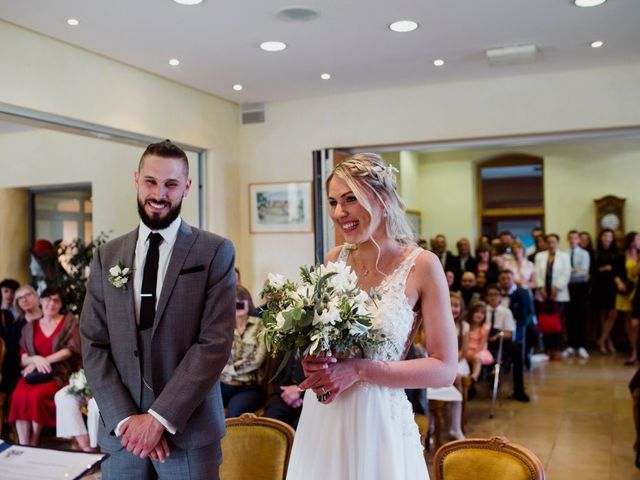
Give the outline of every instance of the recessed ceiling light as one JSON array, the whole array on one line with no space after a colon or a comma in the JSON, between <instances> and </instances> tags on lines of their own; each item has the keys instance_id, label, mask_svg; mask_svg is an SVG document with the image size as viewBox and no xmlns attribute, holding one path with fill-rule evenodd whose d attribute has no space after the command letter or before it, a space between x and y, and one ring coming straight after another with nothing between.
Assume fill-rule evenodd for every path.
<instances>
[{"instance_id":1,"label":"recessed ceiling light","mask_svg":"<svg viewBox=\"0 0 640 480\"><path fill-rule=\"evenodd\" d=\"M236 84L232 86L233 90L238 91L244 90L243 89L243 85L239 84Z\"/></svg>"},{"instance_id":2,"label":"recessed ceiling light","mask_svg":"<svg viewBox=\"0 0 640 480\"><path fill-rule=\"evenodd\" d=\"M606 0L574 0L574 4L579 7L592 7L600 5L606 2Z\"/></svg>"},{"instance_id":3,"label":"recessed ceiling light","mask_svg":"<svg viewBox=\"0 0 640 480\"><path fill-rule=\"evenodd\" d=\"M177 3L181 5L185 5L190 6L197 5L203 2L203 0L172 0L176 3Z\"/></svg>"},{"instance_id":4,"label":"recessed ceiling light","mask_svg":"<svg viewBox=\"0 0 640 480\"><path fill-rule=\"evenodd\" d=\"M439 67L444 65L445 61L441 59L437 59L433 61L433 65Z\"/></svg>"},{"instance_id":5,"label":"recessed ceiling light","mask_svg":"<svg viewBox=\"0 0 640 480\"><path fill-rule=\"evenodd\" d=\"M604 42L602 41L595 41L591 43L591 47L594 48L599 48L603 46L604 44Z\"/></svg>"},{"instance_id":6,"label":"recessed ceiling light","mask_svg":"<svg viewBox=\"0 0 640 480\"><path fill-rule=\"evenodd\" d=\"M331 74L327 73L322 73L321 75L321 79L326 80L332 79L331 78Z\"/></svg>"},{"instance_id":7,"label":"recessed ceiling light","mask_svg":"<svg viewBox=\"0 0 640 480\"><path fill-rule=\"evenodd\" d=\"M287 48L287 46L284 42L278 41L267 41L260 44L260 48L265 51L272 52L278 52L283 50Z\"/></svg>"},{"instance_id":8,"label":"recessed ceiling light","mask_svg":"<svg viewBox=\"0 0 640 480\"><path fill-rule=\"evenodd\" d=\"M169 64L172 66L178 66L180 63L179 59L173 58L169 60Z\"/></svg>"},{"instance_id":9,"label":"recessed ceiling light","mask_svg":"<svg viewBox=\"0 0 640 480\"><path fill-rule=\"evenodd\" d=\"M71 26L75 26L79 25L80 21L74 18L68 18L67 20L67 24Z\"/></svg>"},{"instance_id":10,"label":"recessed ceiling light","mask_svg":"<svg viewBox=\"0 0 640 480\"><path fill-rule=\"evenodd\" d=\"M395 32L402 33L410 32L416 30L418 27L418 23L414 21L410 20L402 20L391 23L388 28Z\"/></svg>"}]
</instances>

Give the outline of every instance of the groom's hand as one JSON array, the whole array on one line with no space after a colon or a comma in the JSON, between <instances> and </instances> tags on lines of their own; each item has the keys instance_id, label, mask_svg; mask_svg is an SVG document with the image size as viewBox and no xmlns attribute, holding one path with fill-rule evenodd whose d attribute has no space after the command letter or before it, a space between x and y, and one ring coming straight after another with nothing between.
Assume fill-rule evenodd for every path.
<instances>
[{"instance_id":1,"label":"groom's hand","mask_svg":"<svg viewBox=\"0 0 640 480\"><path fill-rule=\"evenodd\" d=\"M120 427L120 433L122 437L121 445L133 454L143 459L150 455L152 459L164 462L169 453L169 449L165 439L162 438L164 428L161 423L148 413L132 416Z\"/></svg>"}]
</instances>

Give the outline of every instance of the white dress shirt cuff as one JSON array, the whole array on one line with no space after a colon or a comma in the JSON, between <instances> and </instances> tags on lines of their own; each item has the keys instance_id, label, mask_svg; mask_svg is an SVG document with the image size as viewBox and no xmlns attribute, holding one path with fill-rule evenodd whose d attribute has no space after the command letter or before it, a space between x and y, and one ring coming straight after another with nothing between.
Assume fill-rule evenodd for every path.
<instances>
[{"instance_id":1,"label":"white dress shirt cuff","mask_svg":"<svg viewBox=\"0 0 640 480\"><path fill-rule=\"evenodd\" d=\"M118 423L115 428L114 431L115 436L118 437L120 436L120 430L122 426L130 417L131 416L129 416L125 418Z\"/></svg>"},{"instance_id":2,"label":"white dress shirt cuff","mask_svg":"<svg viewBox=\"0 0 640 480\"><path fill-rule=\"evenodd\" d=\"M151 415L162 424L165 429L171 434L174 435L176 432L176 427L152 409L149 409L148 412Z\"/></svg>"}]
</instances>

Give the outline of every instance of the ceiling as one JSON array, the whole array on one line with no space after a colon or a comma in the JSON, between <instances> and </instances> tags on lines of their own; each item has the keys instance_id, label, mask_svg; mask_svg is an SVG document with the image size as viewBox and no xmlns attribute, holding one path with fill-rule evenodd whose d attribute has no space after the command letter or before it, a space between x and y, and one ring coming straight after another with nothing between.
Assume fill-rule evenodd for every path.
<instances>
[{"instance_id":1,"label":"ceiling","mask_svg":"<svg viewBox=\"0 0 640 480\"><path fill-rule=\"evenodd\" d=\"M234 0L206 0L199 6L181 6L170 0L0 0L0 18L35 31L238 103L276 101L390 87L534 73L640 61L640 0L611 0L595 8L577 8L568 0ZM534 63L505 66L490 66L484 57L486 48L535 43L541 51ZM307 22L283 21L276 16L279 11L290 6L303 6L316 10L320 16ZM392 32L386 27L398 19L413 19L421 25L416 31L402 34ZM285 52L264 53L257 47L265 40L281 40L289 45ZM81 22L77 27L68 27L66 20L72 16ZM590 48L590 42L601 39L606 44L598 49ZM174 68L168 64L169 58L178 58L181 64ZM445 66L434 67L433 59L445 59ZM332 73L331 80L320 80L322 72ZM245 88L237 93L231 87L239 82Z\"/></svg>"}]
</instances>

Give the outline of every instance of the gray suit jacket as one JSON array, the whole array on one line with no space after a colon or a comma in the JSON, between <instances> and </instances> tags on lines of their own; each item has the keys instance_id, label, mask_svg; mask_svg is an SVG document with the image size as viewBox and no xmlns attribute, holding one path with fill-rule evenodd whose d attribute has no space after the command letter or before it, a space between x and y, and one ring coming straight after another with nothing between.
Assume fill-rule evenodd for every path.
<instances>
[{"instance_id":1,"label":"gray suit jacket","mask_svg":"<svg viewBox=\"0 0 640 480\"><path fill-rule=\"evenodd\" d=\"M183 220L178 233L158 301L152 333L152 381L156 399L151 408L175 426L178 432L170 438L178 447L186 449L198 448L218 441L225 433L224 414L218 378L229 357L235 323L235 295L234 248L230 241L218 236L189 226ZM120 448L120 440L113 435L116 424L128 416L139 413L142 383L132 287L126 290L113 286L108 280L110 268L120 263L132 267L138 233L137 229L100 247L93 258L81 320L82 348L85 372L99 407L102 421L99 430L100 445L109 452Z\"/></svg>"}]
</instances>

